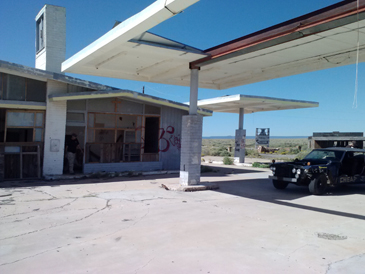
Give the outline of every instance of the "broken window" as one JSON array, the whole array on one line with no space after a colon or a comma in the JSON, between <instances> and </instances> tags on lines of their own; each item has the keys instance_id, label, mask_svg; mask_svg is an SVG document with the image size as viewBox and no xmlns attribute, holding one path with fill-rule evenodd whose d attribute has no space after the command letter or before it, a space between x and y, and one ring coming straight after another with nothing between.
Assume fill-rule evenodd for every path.
<instances>
[{"instance_id":1,"label":"broken window","mask_svg":"<svg viewBox=\"0 0 365 274\"><path fill-rule=\"evenodd\" d=\"M7 100L25 101L42 102L46 102L46 92L47 86L46 82L39 81L18 76L0 73L0 99Z\"/></svg>"},{"instance_id":2,"label":"broken window","mask_svg":"<svg viewBox=\"0 0 365 274\"><path fill-rule=\"evenodd\" d=\"M26 79L26 101L43 102L47 101L46 100L46 89L47 83L45 82L40 81L31 79Z\"/></svg>"},{"instance_id":3,"label":"broken window","mask_svg":"<svg viewBox=\"0 0 365 274\"><path fill-rule=\"evenodd\" d=\"M8 75L6 91L4 94L4 99L7 100L14 100L25 101L25 89L26 85L25 78L13 75Z\"/></svg>"},{"instance_id":4,"label":"broken window","mask_svg":"<svg viewBox=\"0 0 365 274\"><path fill-rule=\"evenodd\" d=\"M5 115L6 119L5 124L5 142L43 142L44 122L44 111L17 111L7 110Z\"/></svg>"},{"instance_id":5,"label":"broken window","mask_svg":"<svg viewBox=\"0 0 365 274\"><path fill-rule=\"evenodd\" d=\"M9 142L33 142L33 128L8 128L6 132L6 141Z\"/></svg>"},{"instance_id":6,"label":"broken window","mask_svg":"<svg viewBox=\"0 0 365 274\"><path fill-rule=\"evenodd\" d=\"M133 115L117 115L117 128L133 129L136 128L137 116Z\"/></svg>"},{"instance_id":7,"label":"broken window","mask_svg":"<svg viewBox=\"0 0 365 274\"><path fill-rule=\"evenodd\" d=\"M88 111L90 111L87 116L87 129L86 162L98 162L103 163L125 161L158 161L159 149L159 138L160 118L161 108L156 106L146 105L126 100L122 100L118 98L107 98L109 99L91 100L88 101ZM148 118L142 113L148 113ZM144 150L143 160L141 153Z\"/></svg>"},{"instance_id":8,"label":"broken window","mask_svg":"<svg viewBox=\"0 0 365 274\"><path fill-rule=\"evenodd\" d=\"M95 113L95 122L94 127L97 128L115 128L115 120L116 118L114 114L101 114L97 113L96 115Z\"/></svg>"}]
</instances>

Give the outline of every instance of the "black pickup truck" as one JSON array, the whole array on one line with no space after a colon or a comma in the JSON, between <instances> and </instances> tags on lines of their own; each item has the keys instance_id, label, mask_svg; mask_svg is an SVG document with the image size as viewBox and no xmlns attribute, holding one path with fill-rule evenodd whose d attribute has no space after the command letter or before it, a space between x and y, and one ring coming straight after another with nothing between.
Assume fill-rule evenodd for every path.
<instances>
[{"instance_id":1,"label":"black pickup truck","mask_svg":"<svg viewBox=\"0 0 365 274\"><path fill-rule=\"evenodd\" d=\"M344 184L365 183L365 149L348 148L332 147L333 148L315 149L301 160L296 160L292 162L273 163L270 167L274 175L268 177L272 179L274 187L278 189L284 189L291 183L301 186L307 186L312 194L319 195L324 194L327 188Z\"/></svg>"}]
</instances>

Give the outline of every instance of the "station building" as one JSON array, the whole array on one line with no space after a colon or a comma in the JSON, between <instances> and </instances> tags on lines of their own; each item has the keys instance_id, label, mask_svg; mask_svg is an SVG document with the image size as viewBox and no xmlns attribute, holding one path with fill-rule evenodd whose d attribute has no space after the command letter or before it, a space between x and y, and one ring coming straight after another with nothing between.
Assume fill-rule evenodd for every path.
<instances>
[{"instance_id":1,"label":"station building","mask_svg":"<svg viewBox=\"0 0 365 274\"><path fill-rule=\"evenodd\" d=\"M65 141L72 133L76 133L82 149L76 156L76 171L87 173L103 171L108 172L164 170L176 170L180 169L181 145L181 125L182 117L188 114L189 106L184 104L136 92L103 85L64 75L61 71L61 64L65 59L66 24L65 8L47 4L36 17L36 69L0 60L0 179L22 179L39 178L46 175L59 175L65 173ZM213 111L198 109L199 116L211 116Z\"/></svg>"},{"instance_id":2,"label":"station building","mask_svg":"<svg viewBox=\"0 0 365 274\"><path fill-rule=\"evenodd\" d=\"M44 175L64 174L64 149L65 139L70 138L72 133L76 133L83 152L77 152L77 167L80 172L89 173L101 171L133 171L166 170L178 170L180 166L181 138L181 124L182 116L188 113L189 106L179 103L127 90L123 90L71 77L58 73L27 67L0 60L0 179L38 178ZM201 116L212 116L212 111L198 109Z\"/></svg>"}]
</instances>

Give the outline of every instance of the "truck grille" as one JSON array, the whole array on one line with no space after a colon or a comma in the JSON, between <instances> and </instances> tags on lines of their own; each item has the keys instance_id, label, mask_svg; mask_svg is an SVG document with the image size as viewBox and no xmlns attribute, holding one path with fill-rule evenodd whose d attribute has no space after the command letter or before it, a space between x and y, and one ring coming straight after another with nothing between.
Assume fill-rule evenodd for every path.
<instances>
[{"instance_id":1,"label":"truck grille","mask_svg":"<svg viewBox=\"0 0 365 274\"><path fill-rule=\"evenodd\" d=\"M275 172L275 176L282 177L294 178L295 174L292 173L293 166L282 166L284 167L276 168Z\"/></svg>"}]
</instances>

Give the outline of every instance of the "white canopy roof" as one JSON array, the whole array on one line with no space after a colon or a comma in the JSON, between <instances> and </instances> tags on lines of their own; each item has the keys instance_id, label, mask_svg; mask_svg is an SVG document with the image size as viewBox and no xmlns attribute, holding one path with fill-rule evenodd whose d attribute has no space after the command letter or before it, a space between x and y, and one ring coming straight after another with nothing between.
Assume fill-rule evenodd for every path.
<instances>
[{"instance_id":1,"label":"white canopy roof","mask_svg":"<svg viewBox=\"0 0 365 274\"><path fill-rule=\"evenodd\" d=\"M245 115L246 114L265 111L282 110L305 108L318 107L320 103L315 102L295 100L267 97L244 95L236 94L238 95L233 95L214 98L210 99L200 100L198 102L198 106L207 109L211 110L214 112L235 113L239 113L239 109L243 107Z\"/></svg>"},{"instance_id":2,"label":"white canopy roof","mask_svg":"<svg viewBox=\"0 0 365 274\"><path fill-rule=\"evenodd\" d=\"M190 75L189 68L200 68L199 83L200 88L223 89L296 74L351 64L356 62L357 50L359 54L359 62L365 62L365 0L360 0L358 9L355 0L341 2L323 9L226 43L205 51L200 50L163 38L145 32L152 27L176 14L167 12L163 4L166 1L157 1L140 13L125 21L84 49L63 63L62 70L67 72L169 84L190 86ZM174 4L176 12L186 8L199 0L169 0L170 5Z\"/></svg>"}]
</instances>

